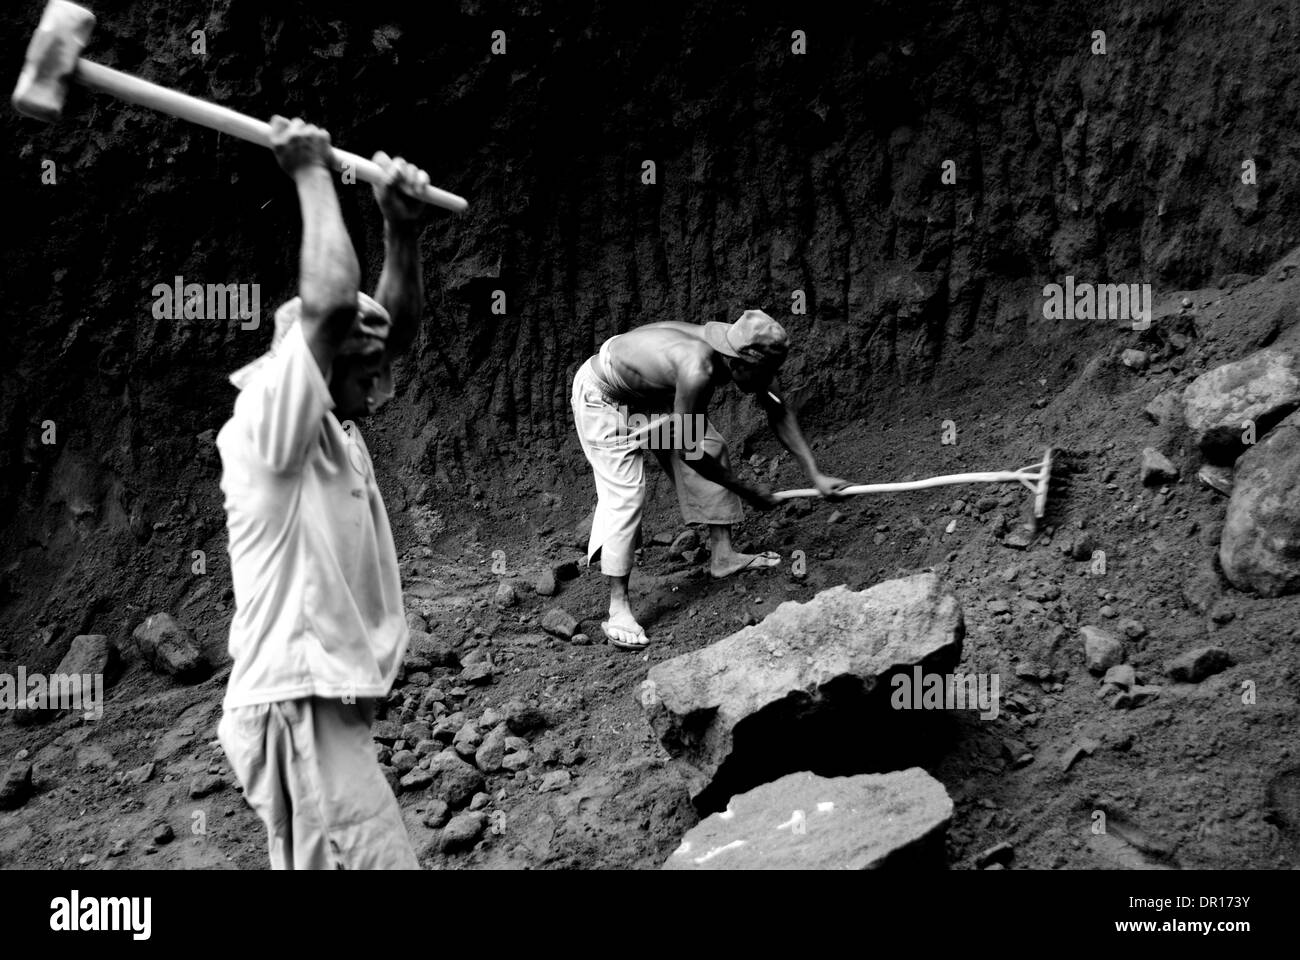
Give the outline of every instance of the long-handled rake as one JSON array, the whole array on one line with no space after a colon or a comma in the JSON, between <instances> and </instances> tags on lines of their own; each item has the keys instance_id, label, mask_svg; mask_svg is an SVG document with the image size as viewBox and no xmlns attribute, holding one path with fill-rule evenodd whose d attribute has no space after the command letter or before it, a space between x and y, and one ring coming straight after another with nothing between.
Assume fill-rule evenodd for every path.
<instances>
[{"instance_id":1,"label":"long-handled rake","mask_svg":"<svg viewBox=\"0 0 1300 960\"><path fill-rule=\"evenodd\" d=\"M841 491L845 495L852 495L872 493L886 493L924 489L941 486L974 483L994 483L1019 482L1035 494L1034 515L1037 520L1044 516L1052 473L1053 449L1048 447L1041 461L1018 470L946 475L917 481L852 485ZM772 495L779 500L820 496L815 489L805 488L777 492Z\"/></svg>"}]
</instances>

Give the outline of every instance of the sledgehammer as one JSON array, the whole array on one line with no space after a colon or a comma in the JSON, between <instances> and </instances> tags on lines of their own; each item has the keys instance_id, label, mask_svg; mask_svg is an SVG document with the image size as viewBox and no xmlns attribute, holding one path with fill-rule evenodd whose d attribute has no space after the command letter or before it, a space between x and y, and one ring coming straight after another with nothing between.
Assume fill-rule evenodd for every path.
<instances>
[{"instance_id":1,"label":"sledgehammer","mask_svg":"<svg viewBox=\"0 0 1300 960\"><path fill-rule=\"evenodd\" d=\"M22 114L50 122L60 118L70 79L95 90L270 148L270 125L219 105L174 91L80 57L96 21L92 12L66 0L49 0L37 29L27 49L25 65L12 96L13 105ZM332 159L335 170L351 169L358 179L381 186L386 180L379 165L354 153L333 149ZM429 204L456 212L464 211L468 206L466 199L430 185L410 195Z\"/></svg>"}]
</instances>

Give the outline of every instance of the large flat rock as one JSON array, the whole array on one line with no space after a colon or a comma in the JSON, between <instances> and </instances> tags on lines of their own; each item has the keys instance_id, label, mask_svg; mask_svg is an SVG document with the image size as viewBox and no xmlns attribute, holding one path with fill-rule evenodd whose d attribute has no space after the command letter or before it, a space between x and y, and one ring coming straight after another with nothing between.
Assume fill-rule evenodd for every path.
<instances>
[{"instance_id":1,"label":"large flat rock","mask_svg":"<svg viewBox=\"0 0 1300 960\"><path fill-rule=\"evenodd\" d=\"M1256 437L1260 438L1279 421L1300 406L1300 356L1291 351L1268 347L1233 363L1225 364L1207 372L1188 385L1183 396L1185 420L1205 457L1213 463L1229 466L1248 446L1242 442L1243 424L1248 420L1254 422Z\"/></svg>"},{"instance_id":2,"label":"large flat rock","mask_svg":"<svg viewBox=\"0 0 1300 960\"><path fill-rule=\"evenodd\" d=\"M1290 415L1238 461L1219 551L1220 563L1225 575L1238 589L1251 590L1268 597L1300 592L1300 416L1300 412Z\"/></svg>"},{"instance_id":3,"label":"large flat rock","mask_svg":"<svg viewBox=\"0 0 1300 960\"><path fill-rule=\"evenodd\" d=\"M639 693L648 721L670 754L685 763L693 797L716 785L714 801L785 773L805 769L821 773L859 772L871 768L858 753L864 748L901 740L908 724L919 716L888 711L889 677L918 665L935 672L948 672L959 660L965 623L957 599L933 573L888 581L856 593L843 585L824 591L806 603L783 602L765 619L707 647L653 666Z\"/></svg>"},{"instance_id":4,"label":"large flat rock","mask_svg":"<svg viewBox=\"0 0 1300 960\"><path fill-rule=\"evenodd\" d=\"M709 816L687 833L681 844L663 865L663 869L690 870L938 868L945 866L945 835L954 806L942 784L918 767L896 772L824 779L809 772L794 773L732 798L726 810Z\"/></svg>"}]
</instances>

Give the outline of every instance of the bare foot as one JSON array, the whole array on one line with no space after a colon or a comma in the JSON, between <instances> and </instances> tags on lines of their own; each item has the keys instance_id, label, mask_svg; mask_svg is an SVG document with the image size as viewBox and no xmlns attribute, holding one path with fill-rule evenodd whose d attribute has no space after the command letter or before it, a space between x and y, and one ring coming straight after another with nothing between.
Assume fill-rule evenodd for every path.
<instances>
[{"instance_id":1,"label":"bare foot","mask_svg":"<svg viewBox=\"0 0 1300 960\"><path fill-rule=\"evenodd\" d=\"M611 644L622 649L639 650L647 646L649 641L642 628L629 611L620 611L611 614L610 618L601 624L602 630Z\"/></svg>"},{"instance_id":2,"label":"bare foot","mask_svg":"<svg viewBox=\"0 0 1300 960\"><path fill-rule=\"evenodd\" d=\"M740 553L731 553L725 556L715 556L711 559L710 572L714 579L721 579L746 569L768 568L778 566L781 561L780 555L772 551L765 551L764 553L752 555Z\"/></svg>"}]
</instances>

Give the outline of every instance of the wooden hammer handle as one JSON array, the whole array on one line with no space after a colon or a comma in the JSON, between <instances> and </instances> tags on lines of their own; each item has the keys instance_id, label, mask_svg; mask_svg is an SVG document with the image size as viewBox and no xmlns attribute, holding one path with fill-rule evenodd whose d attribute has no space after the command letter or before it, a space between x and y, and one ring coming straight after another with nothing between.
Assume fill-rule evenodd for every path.
<instances>
[{"instance_id":1,"label":"wooden hammer handle","mask_svg":"<svg viewBox=\"0 0 1300 960\"><path fill-rule=\"evenodd\" d=\"M172 90L88 60L80 58L73 78L83 85L112 95L119 99L138 104L230 135L269 148L271 144L271 132L269 124L222 106ZM332 165L337 170L352 169L358 179L378 186L385 182L383 170L372 160L332 147ZM426 203L455 212L462 212L469 206L464 198L432 186L426 186L422 191L408 191L412 196Z\"/></svg>"}]
</instances>

